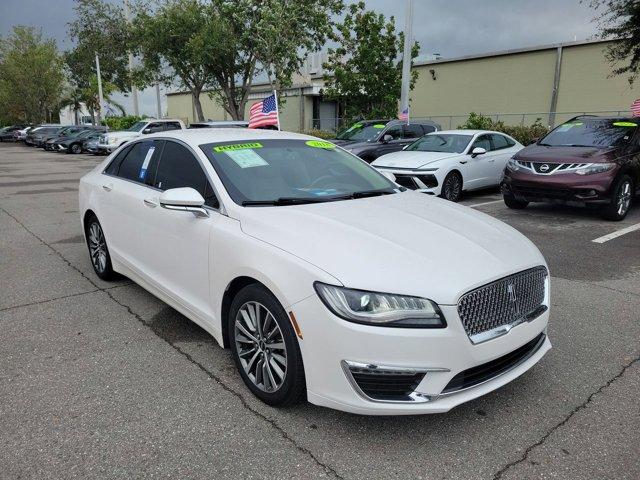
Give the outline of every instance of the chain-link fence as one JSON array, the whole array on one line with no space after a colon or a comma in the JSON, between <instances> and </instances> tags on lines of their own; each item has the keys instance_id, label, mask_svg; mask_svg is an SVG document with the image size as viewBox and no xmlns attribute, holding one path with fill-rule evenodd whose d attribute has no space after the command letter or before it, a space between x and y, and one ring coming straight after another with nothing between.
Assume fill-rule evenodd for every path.
<instances>
[{"instance_id":1,"label":"chain-link fence","mask_svg":"<svg viewBox=\"0 0 640 480\"><path fill-rule=\"evenodd\" d=\"M518 125L526 126L531 125L538 120L544 125L550 125L550 112L518 113L486 113L476 112L497 121L502 121L504 124L513 126ZM441 125L442 129L455 129L466 122L469 117L468 113L467 115L440 115L421 117L412 117L413 120L431 120ZM630 115L629 110L611 110L607 111L555 112L555 118L554 125L558 125L578 115L621 116L626 116ZM344 118L332 118L321 118L311 119L309 123L309 129L323 130L329 132L336 132L347 126Z\"/></svg>"}]
</instances>

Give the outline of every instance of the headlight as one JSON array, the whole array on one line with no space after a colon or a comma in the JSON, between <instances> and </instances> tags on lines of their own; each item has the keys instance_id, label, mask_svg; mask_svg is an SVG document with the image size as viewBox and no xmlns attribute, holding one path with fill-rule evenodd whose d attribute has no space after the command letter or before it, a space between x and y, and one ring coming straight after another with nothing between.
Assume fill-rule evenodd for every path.
<instances>
[{"instance_id":1,"label":"headlight","mask_svg":"<svg viewBox=\"0 0 640 480\"><path fill-rule=\"evenodd\" d=\"M511 171L518 171L522 168L518 163L517 161L512 158L510 159L509 159L506 165L507 169L508 169Z\"/></svg>"},{"instance_id":2,"label":"headlight","mask_svg":"<svg viewBox=\"0 0 640 480\"><path fill-rule=\"evenodd\" d=\"M442 313L437 305L430 300L424 298L350 289L316 282L314 286L323 303L336 315L346 320L363 324L391 327L420 328L446 328L446 322Z\"/></svg>"},{"instance_id":3,"label":"headlight","mask_svg":"<svg viewBox=\"0 0 640 480\"><path fill-rule=\"evenodd\" d=\"M589 166L576 170L576 173L580 175L589 175L598 173L602 173L612 169L616 165L613 163L600 163L596 164L593 164Z\"/></svg>"}]
</instances>

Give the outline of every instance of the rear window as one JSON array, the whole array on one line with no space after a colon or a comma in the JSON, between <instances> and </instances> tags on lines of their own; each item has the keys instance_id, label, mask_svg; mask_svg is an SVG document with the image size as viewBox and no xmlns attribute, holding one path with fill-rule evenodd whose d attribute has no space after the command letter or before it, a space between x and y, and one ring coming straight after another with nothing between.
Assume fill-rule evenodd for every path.
<instances>
[{"instance_id":1,"label":"rear window","mask_svg":"<svg viewBox=\"0 0 640 480\"><path fill-rule=\"evenodd\" d=\"M626 120L579 119L571 121L559 126L547 135L540 141L539 145L553 146L595 147L599 148L619 146L629 142L636 133L638 126L638 122Z\"/></svg>"}]
</instances>

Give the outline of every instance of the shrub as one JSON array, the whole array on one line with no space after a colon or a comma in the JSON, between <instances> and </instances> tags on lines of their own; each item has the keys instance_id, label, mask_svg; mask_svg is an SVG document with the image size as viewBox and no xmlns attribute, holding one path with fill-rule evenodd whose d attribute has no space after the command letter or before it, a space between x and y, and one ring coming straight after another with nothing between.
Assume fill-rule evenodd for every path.
<instances>
[{"instance_id":1,"label":"shrub","mask_svg":"<svg viewBox=\"0 0 640 480\"><path fill-rule=\"evenodd\" d=\"M145 119L147 117L128 115L129 116L115 117L107 117L103 119L102 123L107 126L110 131L125 130L129 128L138 121Z\"/></svg>"},{"instance_id":2,"label":"shrub","mask_svg":"<svg viewBox=\"0 0 640 480\"><path fill-rule=\"evenodd\" d=\"M336 137L336 134L333 132L317 129L312 129L308 130L305 130L300 133L313 136L323 139L332 139Z\"/></svg>"},{"instance_id":3,"label":"shrub","mask_svg":"<svg viewBox=\"0 0 640 480\"><path fill-rule=\"evenodd\" d=\"M466 122L458 127L461 129L473 129L498 131L511 136L525 146L531 143L535 139L537 139L547 134L549 129L541 123L540 117L531 125L527 126L523 125L505 125L503 121L495 121L489 117L473 112L471 112Z\"/></svg>"}]
</instances>

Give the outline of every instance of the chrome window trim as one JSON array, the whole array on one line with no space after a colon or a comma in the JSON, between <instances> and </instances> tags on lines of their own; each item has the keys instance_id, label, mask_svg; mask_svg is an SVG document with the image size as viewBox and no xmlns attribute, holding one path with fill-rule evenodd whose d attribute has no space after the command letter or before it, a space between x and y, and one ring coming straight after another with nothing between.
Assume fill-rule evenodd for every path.
<instances>
[{"instance_id":1,"label":"chrome window trim","mask_svg":"<svg viewBox=\"0 0 640 480\"><path fill-rule=\"evenodd\" d=\"M439 395L434 395L426 394L415 391L408 395L408 400L383 400L370 397L360 388L353 376L350 367L373 371L394 372L402 374L415 374L422 373L427 374L430 372L449 372L450 370L446 368L399 367L342 360L341 366L346 377L349 383L357 394L365 400L376 403L399 404L414 404L427 403L436 399Z\"/></svg>"}]
</instances>

